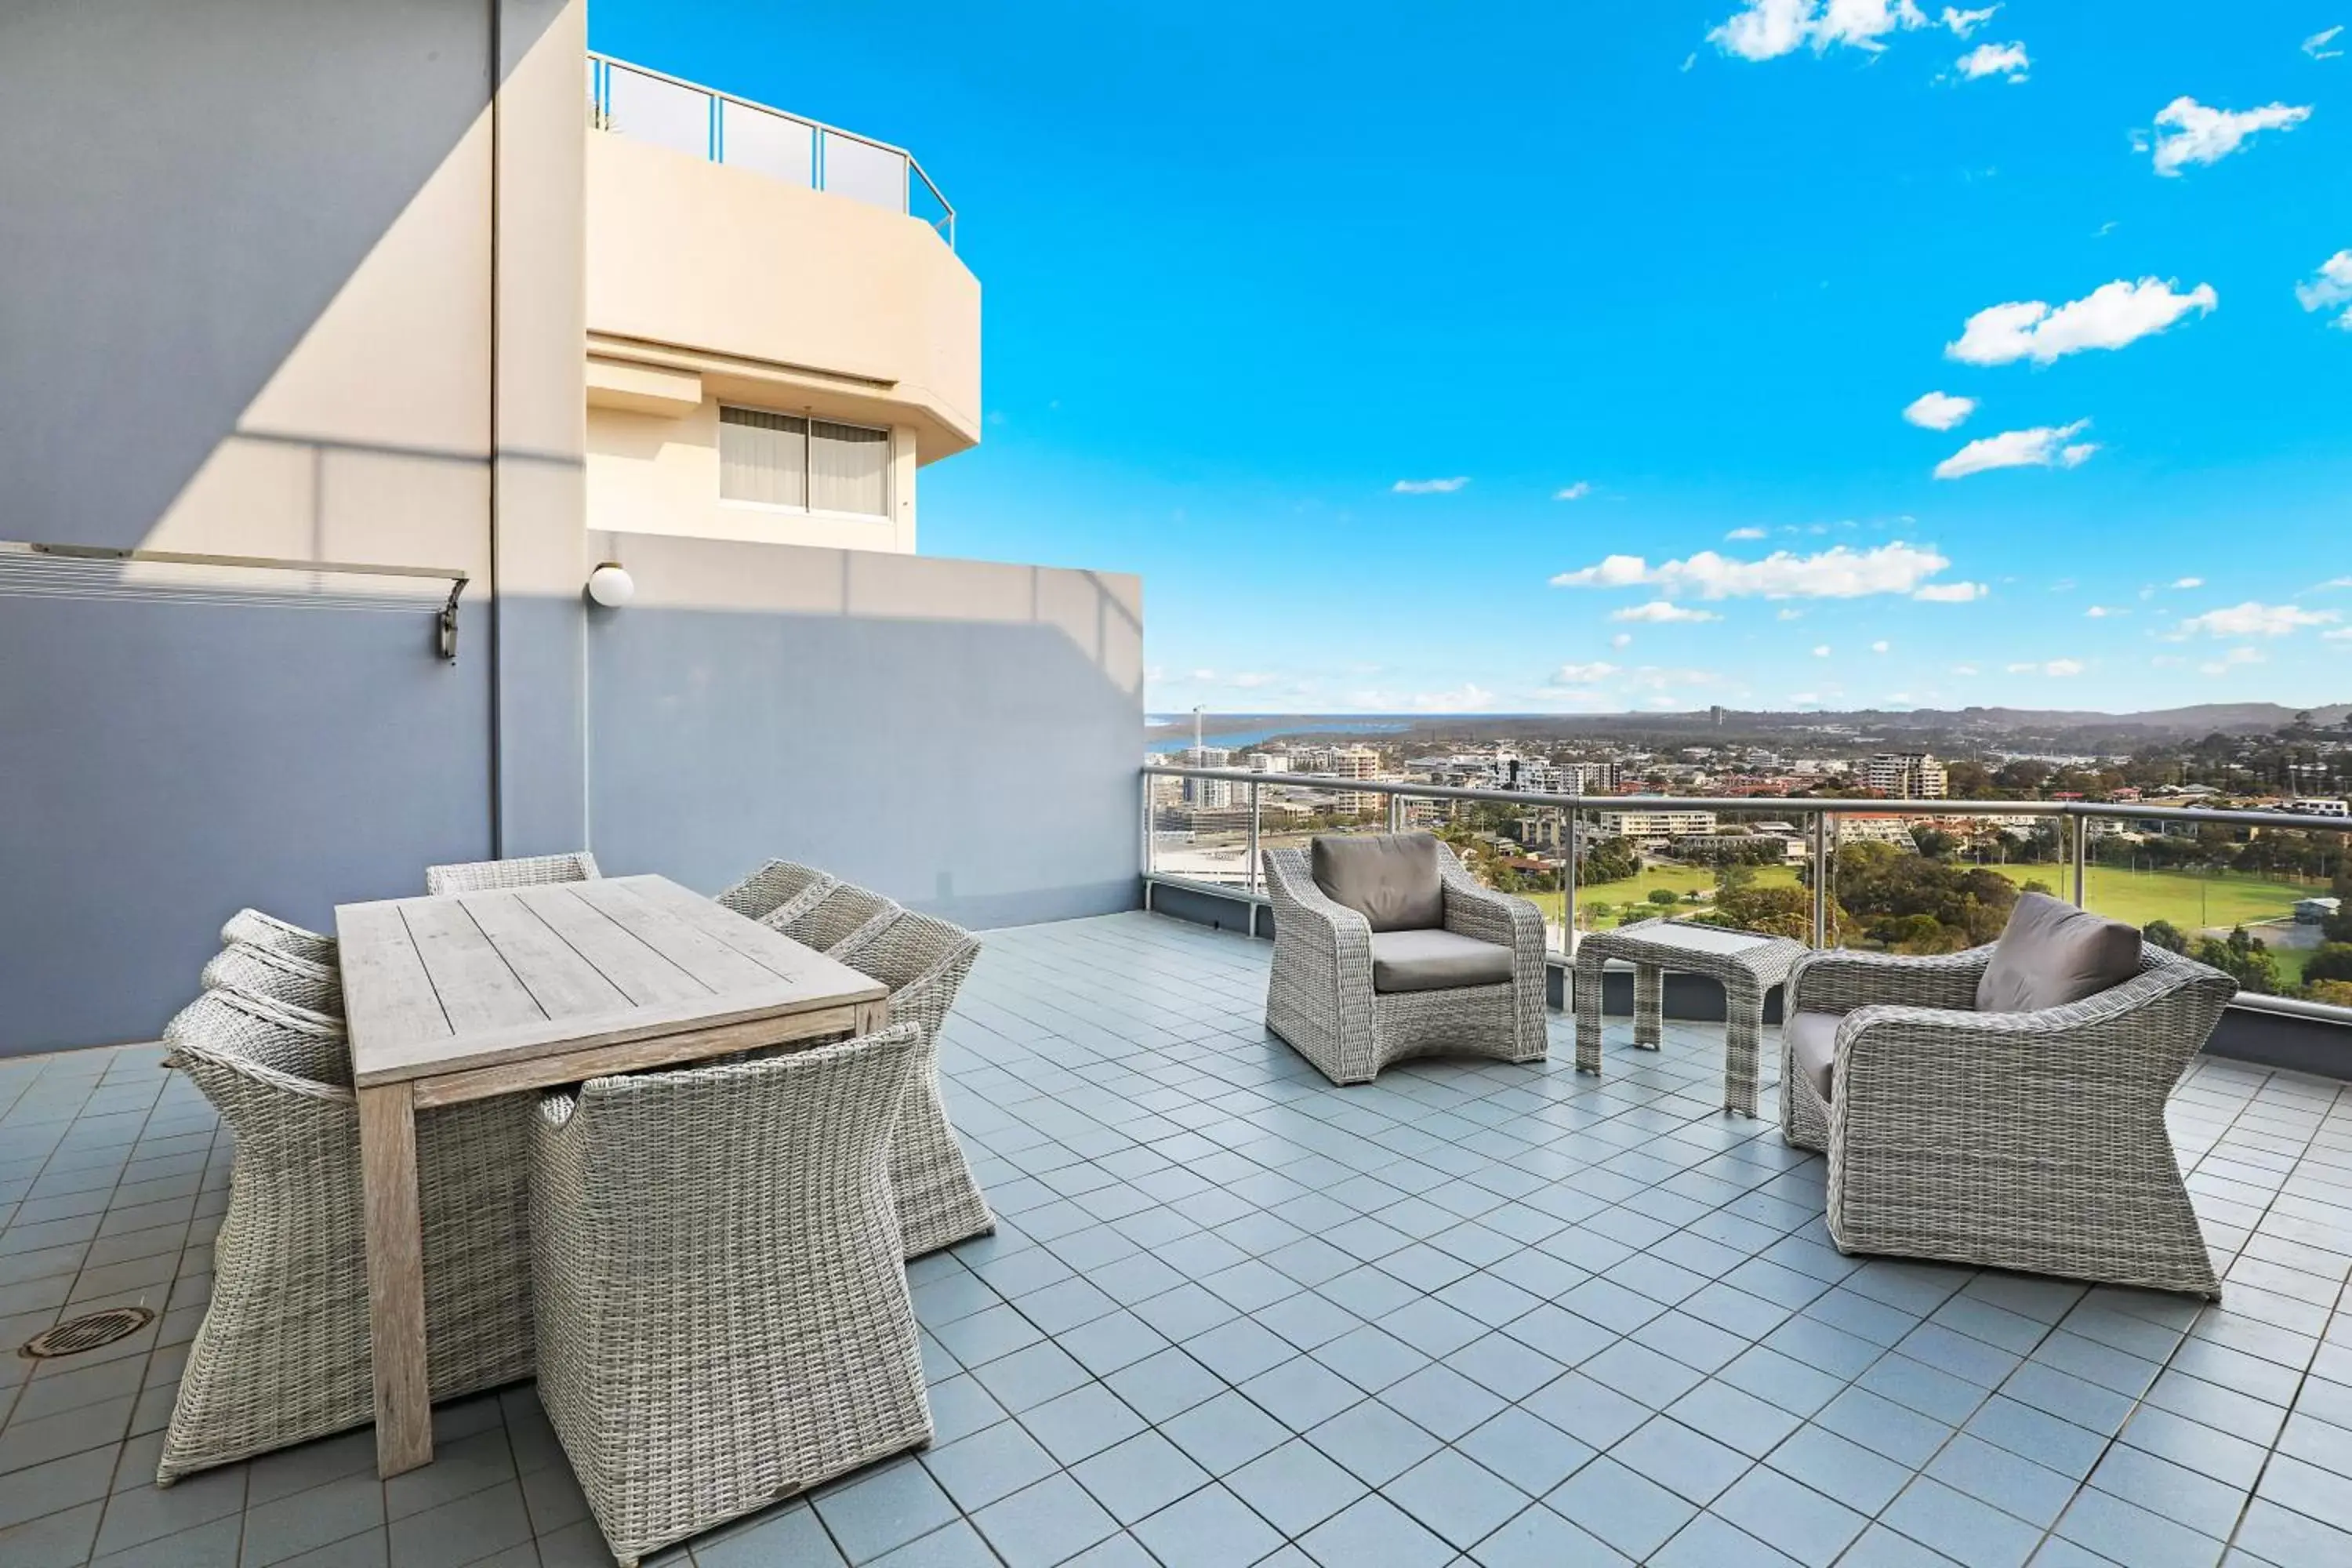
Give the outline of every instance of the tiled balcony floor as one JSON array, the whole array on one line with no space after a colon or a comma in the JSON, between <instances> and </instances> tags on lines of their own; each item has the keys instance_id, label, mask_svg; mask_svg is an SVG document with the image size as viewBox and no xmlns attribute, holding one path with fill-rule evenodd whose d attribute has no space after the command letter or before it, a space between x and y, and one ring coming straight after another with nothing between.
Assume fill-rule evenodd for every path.
<instances>
[{"instance_id":1,"label":"tiled balcony floor","mask_svg":"<svg viewBox=\"0 0 2352 1568\"><path fill-rule=\"evenodd\" d=\"M1822 1162L1783 1148L1773 1119L1737 1122L1717 1111L1720 1032L1673 1025L1664 1052L1637 1054L1613 1026L1604 1081L1575 1075L1563 1019L1546 1065L1419 1064L1335 1091L1259 1026L1268 946L1140 914L992 933L950 1035L954 1110L1004 1223L998 1234L914 1268L939 1442L691 1548L700 1564L1279 1564L1894 1563L2349 1563L2352 1549L2352 1094L2337 1084L2205 1061L2177 1094L2175 1131L2230 1278L2227 1306L1835 1254L1822 1225ZM442 1409L436 1464L379 1485L364 1431L153 1491L152 1475L179 1360L200 1311L230 1153L205 1103L144 1048L0 1064L0 1335L10 1348L58 1316L121 1301L169 1307L156 1330L83 1358L0 1363L0 1563L586 1563L607 1560L528 1386Z\"/></svg>"}]
</instances>

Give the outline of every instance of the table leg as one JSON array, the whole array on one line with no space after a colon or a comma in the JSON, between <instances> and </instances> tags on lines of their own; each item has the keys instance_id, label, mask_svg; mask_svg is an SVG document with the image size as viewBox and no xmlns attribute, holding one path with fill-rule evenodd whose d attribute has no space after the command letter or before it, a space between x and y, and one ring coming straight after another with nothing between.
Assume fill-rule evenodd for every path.
<instances>
[{"instance_id":1,"label":"table leg","mask_svg":"<svg viewBox=\"0 0 2352 1568\"><path fill-rule=\"evenodd\" d=\"M1601 1016L1603 958L1590 947L1579 950L1571 968L1572 999L1575 1019L1575 1064L1577 1070L1599 1074L1601 1070Z\"/></svg>"},{"instance_id":2,"label":"table leg","mask_svg":"<svg viewBox=\"0 0 2352 1568\"><path fill-rule=\"evenodd\" d=\"M1637 963L1635 966L1635 984L1633 1041L1637 1047L1654 1050L1660 1048L1662 1035L1663 972L1658 965Z\"/></svg>"},{"instance_id":3,"label":"table leg","mask_svg":"<svg viewBox=\"0 0 2352 1568\"><path fill-rule=\"evenodd\" d=\"M880 1030L887 1026L889 1008L887 999L856 1004L855 1029L856 1035L862 1037Z\"/></svg>"},{"instance_id":4,"label":"table leg","mask_svg":"<svg viewBox=\"0 0 2352 1568\"><path fill-rule=\"evenodd\" d=\"M1725 976L1727 1023L1724 1108L1753 1120L1757 1113L1759 1065L1763 992L1751 976L1737 974Z\"/></svg>"},{"instance_id":5,"label":"table leg","mask_svg":"<svg viewBox=\"0 0 2352 1568\"><path fill-rule=\"evenodd\" d=\"M387 1479L431 1462L433 1448L422 1272L421 1221L416 1168L412 1084L401 1082L357 1091L362 1174L379 1477Z\"/></svg>"}]
</instances>

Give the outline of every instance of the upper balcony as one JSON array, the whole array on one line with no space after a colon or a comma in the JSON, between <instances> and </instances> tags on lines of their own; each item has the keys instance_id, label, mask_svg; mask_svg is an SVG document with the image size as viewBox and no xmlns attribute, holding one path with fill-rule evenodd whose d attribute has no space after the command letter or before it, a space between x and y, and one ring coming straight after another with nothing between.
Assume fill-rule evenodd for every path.
<instances>
[{"instance_id":1,"label":"upper balcony","mask_svg":"<svg viewBox=\"0 0 2352 1568\"><path fill-rule=\"evenodd\" d=\"M589 58L585 276L591 405L679 420L719 402L908 431L919 464L974 446L980 436L980 286L954 252L955 213L914 157L900 148L593 53Z\"/></svg>"}]
</instances>

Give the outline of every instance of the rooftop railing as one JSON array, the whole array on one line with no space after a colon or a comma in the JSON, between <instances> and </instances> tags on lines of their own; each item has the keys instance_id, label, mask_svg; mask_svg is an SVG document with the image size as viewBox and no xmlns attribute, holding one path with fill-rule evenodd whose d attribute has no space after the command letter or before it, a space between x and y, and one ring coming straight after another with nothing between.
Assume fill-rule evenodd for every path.
<instances>
[{"instance_id":1,"label":"rooftop railing","mask_svg":"<svg viewBox=\"0 0 2352 1568\"><path fill-rule=\"evenodd\" d=\"M953 249L956 213L912 154L901 148L645 68L590 51L587 84L592 126L710 160L750 169L785 183L845 196L918 218L937 230Z\"/></svg>"},{"instance_id":2,"label":"rooftop railing","mask_svg":"<svg viewBox=\"0 0 2352 1568\"><path fill-rule=\"evenodd\" d=\"M1822 945L1942 952L1991 939L2001 918L1964 874L1980 868L2144 928L2161 921L2191 948L2244 926L2269 939L2259 952L2249 944L2230 955L2244 970L2239 1005L2352 1026L2352 1007L2281 993L2302 989L2301 966L2319 946L2319 925L2295 920L2295 901L2324 897L2352 841L2352 825L2304 813L2083 802L1586 795L1149 763L1140 770L1145 887L1181 887L1264 908L1260 851L1327 833L1384 832L1427 826L1461 838L1463 807L1506 807L1521 839L1495 839L1471 865L1486 880L1531 899L1544 910L1555 961L1567 961L1580 933L1657 914L1695 915ZM1597 817L1693 812L1788 825L1795 833L1634 833L1656 850L1595 856L1604 843L1629 836L1602 830ZM1991 844L1953 843L1943 858L1922 854L1913 830L1991 818ZM1908 875L1933 916L1891 913L1890 880ZM2258 872L2215 862L2223 848L2241 860L2253 842L2268 846Z\"/></svg>"}]
</instances>

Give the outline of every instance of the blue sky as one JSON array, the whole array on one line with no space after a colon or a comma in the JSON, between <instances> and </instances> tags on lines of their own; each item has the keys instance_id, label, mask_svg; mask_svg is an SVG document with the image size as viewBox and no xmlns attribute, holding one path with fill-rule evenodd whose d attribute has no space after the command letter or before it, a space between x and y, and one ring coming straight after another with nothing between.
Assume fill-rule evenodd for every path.
<instances>
[{"instance_id":1,"label":"blue sky","mask_svg":"<svg viewBox=\"0 0 2352 1568\"><path fill-rule=\"evenodd\" d=\"M1068 4L862 6L593 0L593 47L909 146L959 208L961 252L984 286L984 443L922 472L924 552L1131 571L1145 577L1153 710L1621 710L1628 708L2012 705L2126 709L2252 698L2305 705L2352 697L2352 3L2010 0L1981 18L1898 0L1663 0L1637 5L1134 7Z\"/></svg>"}]
</instances>

